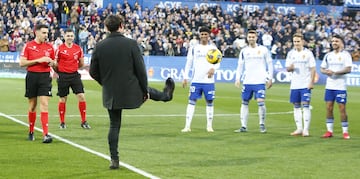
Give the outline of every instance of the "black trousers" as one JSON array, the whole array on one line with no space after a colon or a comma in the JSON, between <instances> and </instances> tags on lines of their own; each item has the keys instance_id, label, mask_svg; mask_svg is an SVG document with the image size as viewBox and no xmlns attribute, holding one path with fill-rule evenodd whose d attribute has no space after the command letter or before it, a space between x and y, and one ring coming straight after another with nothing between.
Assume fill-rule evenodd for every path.
<instances>
[{"instance_id":1,"label":"black trousers","mask_svg":"<svg viewBox=\"0 0 360 179\"><path fill-rule=\"evenodd\" d=\"M120 130L121 126L122 116L122 109L108 109L108 112L110 120L110 125L108 135L108 141L110 153L110 156L112 160L119 160L118 147ZM148 87L148 91L150 95L150 99L156 101L163 101L165 102L170 100L170 98L169 94L162 91L160 91L154 88Z\"/></svg>"},{"instance_id":2,"label":"black trousers","mask_svg":"<svg viewBox=\"0 0 360 179\"><path fill-rule=\"evenodd\" d=\"M148 91L150 95L150 99L156 101L162 101L164 102L169 101L171 100L169 94L165 93L164 91L160 91L154 88L150 87L148 87Z\"/></svg>"},{"instance_id":3,"label":"black trousers","mask_svg":"<svg viewBox=\"0 0 360 179\"><path fill-rule=\"evenodd\" d=\"M112 160L119 160L118 149L118 145L120 129L121 125L122 115L122 109L111 109L113 110L108 109L108 112L110 120L110 125L108 135L108 141L110 153L110 156Z\"/></svg>"}]
</instances>

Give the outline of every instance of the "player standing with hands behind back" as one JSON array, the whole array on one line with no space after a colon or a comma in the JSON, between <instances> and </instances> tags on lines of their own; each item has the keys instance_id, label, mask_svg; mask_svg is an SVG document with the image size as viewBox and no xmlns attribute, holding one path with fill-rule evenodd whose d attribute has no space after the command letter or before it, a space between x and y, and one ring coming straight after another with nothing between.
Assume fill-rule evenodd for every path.
<instances>
[{"instance_id":1,"label":"player standing with hands behind back","mask_svg":"<svg viewBox=\"0 0 360 179\"><path fill-rule=\"evenodd\" d=\"M57 62L57 66L56 70L58 74L59 78L57 79L58 87L58 91L57 95L60 97L58 105L58 109L60 118L60 129L66 129L65 121L65 117L67 96L69 93L69 88L72 88L73 93L75 93L78 99L78 106L81 118L81 127L85 129L90 129L90 127L86 120L86 104L84 92L84 88L83 84L81 80L81 76L77 70L84 66L84 55L81 47L73 43L74 37L74 33L72 29L66 29L64 35L65 43L61 44L56 51L55 58Z\"/></svg>"},{"instance_id":2,"label":"player standing with hands behind back","mask_svg":"<svg viewBox=\"0 0 360 179\"><path fill-rule=\"evenodd\" d=\"M256 30L248 30L247 36L248 46L241 50L239 56L238 65L236 71L236 77L235 86L239 88L240 86L240 77L244 78L243 79L242 102L240 113L240 119L242 127L233 132L247 132L247 126L249 111L248 105L254 94L258 105L258 109L260 130L261 134L266 132L265 123L266 114L265 99L266 81L267 83L267 89L271 88L272 84L273 68L272 61L269 50L264 46L256 44L258 37Z\"/></svg>"},{"instance_id":3,"label":"player standing with hands behind back","mask_svg":"<svg viewBox=\"0 0 360 179\"><path fill-rule=\"evenodd\" d=\"M335 34L332 38L331 43L333 50L325 55L321 64L321 68L320 69L322 73L328 76L326 80L325 93L325 98L327 112L326 115L326 122L327 132L321 137L326 138L333 137L334 115L333 113L334 101L336 101L339 107L341 123L343 132L343 139L350 139L348 131L348 117L346 111L347 94L346 87L346 74L351 73L352 63L352 58L349 52L344 50L344 42L341 36Z\"/></svg>"},{"instance_id":4,"label":"player standing with hands behind back","mask_svg":"<svg viewBox=\"0 0 360 179\"><path fill-rule=\"evenodd\" d=\"M213 102L215 98L215 81L214 76L215 70L220 67L220 63L214 64L210 64L206 59L207 52L212 49L217 49L215 45L210 45L209 42L210 29L206 27L201 27L199 31L200 33L200 43L193 46L189 51L187 56L187 60L185 68L185 73L183 81L183 87L186 87L189 79L189 72L192 66L193 68L193 76L191 84L189 91L189 99L186 111L186 117L185 128L180 131L183 132L191 132L191 124L195 109L196 101L201 98L203 92L206 102L207 132L214 132L212 125L214 109Z\"/></svg>"},{"instance_id":5,"label":"player standing with hands behind back","mask_svg":"<svg viewBox=\"0 0 360 179\"><path fill-rule=\"evenodd\" d=\"M293 103L294 109L294 118L297 129L289 135L295 136L300 135L305 137L309 136L309 130L311 118L310 104L311 96L311 89L313 89L314 81L316 70L316 64L314 56L312 52L303 46L304 44L304 39L302 34L293 34L293 43L294 47L287 55L285 66L286 66L288 72L292 72L292 76L290 88L290 102ZM303 107L303 111L301 111L301 106ZM304 127L302 126L304 121Z\"/></svg>"},{"instance_id":6,"label":"player standing with hands behind back","mask_svg":"<svg viewBox=\"0 0 360 179\"><path fill-rule=\"evenodd\" d=\"M39 96L40 110L40 117L42 125L43 131L43 143L52 143L52 137L48 133L48 105L49 99L52 95L51 88L52 90L52 79L50 75L50 66L54 66L54 50L51 44L46 42L48 37L49 30L47 25L41 24L37 24L35 27L35 34L36 36L34 40L27 42L20 56L20 67L27 67L26 82L26 91L24 96L28 98L29 106L28 112L29 128L29 132L28 139L31 141L35 140L34 134L34 130L36 118L36 109Z\"/></svg>"}]
</instances>

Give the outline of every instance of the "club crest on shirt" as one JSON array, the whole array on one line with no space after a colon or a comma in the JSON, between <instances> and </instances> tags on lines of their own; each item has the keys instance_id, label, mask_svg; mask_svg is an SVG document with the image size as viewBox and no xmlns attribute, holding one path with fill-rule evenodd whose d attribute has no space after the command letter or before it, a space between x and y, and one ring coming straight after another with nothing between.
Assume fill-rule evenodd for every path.
<instances>
[{"instance_id":1,"label":"club crest on shirt","mask_svg":"<svg viewBox=\"0 0 360 179\"><path fill-rule=\"evenodd\" d=\"M302 57L304 60L306 56L305 55L304 53Z\"/></svg>"},{"instance_id":2,"label":"club crest on shirt","mask_svg":"<svg viewBox=\"0 0 360 179\"><path fill-rule=\"evenodd\" d=\"M47 57L50 57L50 53L47 51L46 50L44 55Z\"/></svg>"},{"instance_id":3,"label":"club crest on shirt","mask_svg":"<svg viewBox=\"0 0 360 179\"><path fill-rule=\"evenodd\" d=\"M31 49L31 50L39 52L39 49L38 51L37 46L33 46L28 48Z\"/></svg>"},{"instance_id":4,"label":"club crest on shirt","mask_svg":"<svg viewBox=\"0 0 360 179\"><path fill-rule=\"evenodd\" d=\"M77 60L78 59L78 55L74 55L74 59Z\"/></svg>"},{"instance_id":5,"label":"club crest on shirt","mask_svg":"<svg viewBox=\"0 0 360 179\"><path fill-rule=\"evenodd\" d=\"M259 56L261 53L261 51L259 49L257 53L258 53Z\"/></svg>"},{"instance_id":6,"label":"club crest on shirt","mask_svg":"<svg viewBox=\"0 0 360 179\"><path fill-rule=\"evenodd\" d=\"M199 49L196 49L195 51L195 55L197 58L201 57L205 57L206 55L206 51L205 53Z\"/></svg>"},{"instance_id":7,"label":"club crest on shirt","mask_svg":"<svg viewBox=\"0 0 360 179\"><path fill-rule=\"evenodd\" d=\"M338 61L341 61L342 60L340 56L338 59Z\"/></svg>"}]
</instances>

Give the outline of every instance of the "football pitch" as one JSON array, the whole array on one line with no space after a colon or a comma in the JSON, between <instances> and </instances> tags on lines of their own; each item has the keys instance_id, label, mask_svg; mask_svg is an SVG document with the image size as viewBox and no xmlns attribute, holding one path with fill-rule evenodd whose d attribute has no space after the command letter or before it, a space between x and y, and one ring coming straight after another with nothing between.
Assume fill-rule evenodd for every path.
<instances>
[{"instance_id":1,"label":"football pitch","mask_svg":"<svg viewBox=\"0 0 360 179\"><path fill-rule=\"evenodd\" d=\"M42 144L41 131L35 131L35 142L27 141L27 113L28 103L24 95L24 79L0 79L1 86L0 135L0 178L114 178L135 179L139 178L200 179L271 178L357 178L360 174L360 124L359 120L360 92L359 87L349 87L347 109L349 117L349 126L350 140L342 140L340 120L337 105L334 109L335 113L334 138L324 140L320 136L326 131L325 122L325 104L323 100L324 86L317 85L313 91L312 104L312 117L310 137L295 137L288 135L296 128L293 120L292 105L288 102L289 94L289 84L275 84L267 93L267 134L260 134L258 124L257 106L255 101L250 102L250 113L247 133L233 133L235 129L239 128L240 90L231 83L217 83L213 126L215 133L206 133L205 99L198 100L192 124L192 133L181 133L180 130L184 127L188 90L181 87L181 82L177 81L173 101L167 103L148 101L138 110L124 110L119 146L120 160L125 165L118 170L109 170L107 135L109 122L107 112L102 106L100 86L94 81L84 81L87 104L87 120L93 129L87 130L81 129L77 101L72 93L68 98L66 116L67 129L63 130L59 129L59 121L57 109L58 98L56 97L57 87L54 79L53 84L53 96L49 105L49 132L56 136L52 144ZM150 82L150 86L161 89L164 83ZM36 127L42 129L39 115L36 122Z\"/></svg>"}]
</instances>

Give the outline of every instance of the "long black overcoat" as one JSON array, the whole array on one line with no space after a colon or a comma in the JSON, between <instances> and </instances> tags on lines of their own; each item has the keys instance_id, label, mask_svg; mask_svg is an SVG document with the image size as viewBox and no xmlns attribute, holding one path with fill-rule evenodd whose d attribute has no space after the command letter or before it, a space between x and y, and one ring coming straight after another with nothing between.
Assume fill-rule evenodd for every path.
<instances>
[{"instance_id":1,"label":"long black overcoat","mask_svg":"<svg viewBox=\"0 0 360 179\"><path fill-rule=\"evenodd\" d=\"M116 32L112 32L108 37L97 44L91 56L90 73L91 77L97 81L102 86L103 106L108 109L132 109L140 107L144 101L144 97L147 93L147 85L148 85L146 69L144 63L143 57L137 44L134 40L127 38L120 33Z\"/></svg>"}]
</instances>

